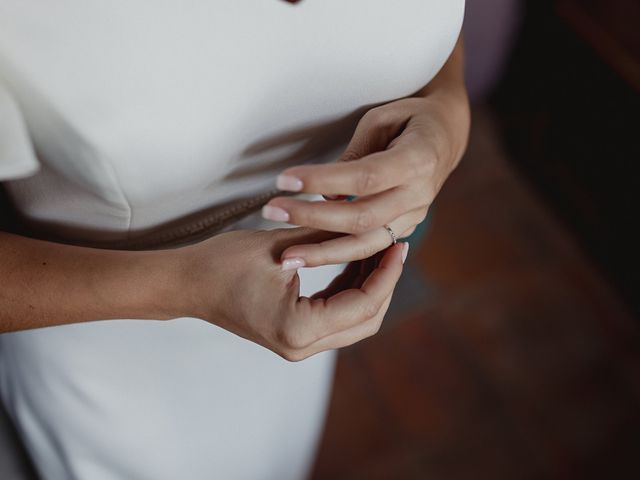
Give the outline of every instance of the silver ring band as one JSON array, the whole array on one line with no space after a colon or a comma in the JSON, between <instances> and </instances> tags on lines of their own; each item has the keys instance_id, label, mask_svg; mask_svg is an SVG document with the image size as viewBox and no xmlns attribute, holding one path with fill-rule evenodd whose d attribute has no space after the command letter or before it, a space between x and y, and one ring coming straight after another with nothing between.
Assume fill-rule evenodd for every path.
<instances>
[{"instance_id":1,"label":"silver ring band","mask_svg":"<svg viewBox=\"0 0 640 480\"><path fill-rule=\"evenodd\" d=\"M397 244L398 240L396 235L392 229L387 225L385 223L384 227L390 235L392 239L392 245L393 245Z\"/></svg>"}]
</instances>

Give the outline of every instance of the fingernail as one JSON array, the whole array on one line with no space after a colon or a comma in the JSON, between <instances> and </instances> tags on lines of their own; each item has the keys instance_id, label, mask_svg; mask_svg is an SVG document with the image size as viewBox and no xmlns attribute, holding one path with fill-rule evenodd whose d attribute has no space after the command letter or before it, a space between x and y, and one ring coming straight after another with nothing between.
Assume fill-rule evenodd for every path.
<instances>
[{"instance_id":1,"label":"fingernail","mask_svg":"<svg viewBox=\"0 0 640 480\"><path fill-rule=\"evenodd\" d=\"M262 214L263 218L274 221L281 222L288 222L290 218L289 213L282 208L276 207L269 205L265 205L262 209Z\"/></svg>"},{"instance_id":2,"label":"fingernail","mask_svg":"<svg viewBox=\"0 0 640 480\"><path fill-rule=\"evenodd\" d=\"M304 259L300 258L291 258L289 259L285 259L282 263L282 271L294 270L295 269L301 268L305 266L305 262Z\"/></svg>"},{"instance_id":3,"label":"fingernail","mask_svg":"<svg viewBox=\"0 0 640 480\"><path fill-rule=\"evenodd\" d=\"M303 182L298 178L293 176L281 174L277 178L276 185L278 189L285 191L298 192L303 189Z\"/></svg>"},{"instance_id":4,"label":"fingernail","mask_svg":"<svg viewBox=\"0 0 640 480\"><path fill-rule=\"evenodd\" d=\"M408 255L409 249L409 244L408 242L404 242L402 254L402 263L404 264Z\"/></svg>"}]
</instances>

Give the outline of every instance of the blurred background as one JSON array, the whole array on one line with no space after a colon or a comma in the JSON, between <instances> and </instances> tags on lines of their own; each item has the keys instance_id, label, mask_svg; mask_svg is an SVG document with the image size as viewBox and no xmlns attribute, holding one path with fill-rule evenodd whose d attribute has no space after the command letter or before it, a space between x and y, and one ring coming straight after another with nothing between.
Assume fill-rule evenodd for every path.
<instances>
[{"instance_id":1,"label":"blurred background","mask_svg":"<svg viewBox=\"0 0 640 480\"><path fill-rule=\"evenodd\" d=\"M468 153L439 196L425 233L413 241L410 262L380 335L341 352L327 425L313 479L463 479L640 479L640 234L640 0L467 0L466 39L468 85L474 104L473 128Z\"/></svg>"},{"instance_id":2,"label":"blurred background","mask_svg":"<svg viewBox=\"0 0 640 480\"><path fill-rule=\"evenodd\" d=\"M409 263L381 334L341 352L328 420L312 479L316 480L359 479L519 479L640 479L640 236L638 232L640 178L640 0L467 0L466 38L468 86L474 105L472 134L468 153L438 198L425 230L413 237ZM8 422L0 414L0 480L21 480L35 478Z\"/></svg>"}]
</instances>

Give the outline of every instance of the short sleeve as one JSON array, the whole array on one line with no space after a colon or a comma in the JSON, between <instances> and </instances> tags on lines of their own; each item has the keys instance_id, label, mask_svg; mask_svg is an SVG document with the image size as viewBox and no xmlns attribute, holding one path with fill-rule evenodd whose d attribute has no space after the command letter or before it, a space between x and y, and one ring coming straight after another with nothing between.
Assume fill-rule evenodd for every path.
<instances>
[{"instance_id":1,"label":"short sleeve","mask_svg":"<svg viewBox=\"0 0 640 480\"><path fill-rule=\"evenodd\" d=\"M39 168L39 162L35 153L33 145L29 135L26 122L17 103L6 87L0 82L0 181L26 177L34 174Z\"/></svg>"}]
</instances>

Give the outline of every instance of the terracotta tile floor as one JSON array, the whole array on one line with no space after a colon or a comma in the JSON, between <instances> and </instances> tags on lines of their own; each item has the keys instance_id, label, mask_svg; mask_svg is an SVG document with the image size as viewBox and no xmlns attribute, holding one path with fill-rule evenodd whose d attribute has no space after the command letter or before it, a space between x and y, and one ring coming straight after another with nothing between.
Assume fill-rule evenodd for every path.
<instances>
[{"instance_id":1,"label":"terracotta tile floor","mask_svg":"<svg viewBox=\"0 0 640 480\"><path fill-rule=\"evenodd\" d=\"M640 477L640 324L630 316L566 231L542 205L508 164L489 112L477 110L468 155L440 195L427 236L410 254L410 264L382 333L341 353L329 416L313 479L623 479Z\"/></svg>"}]
</instances>

